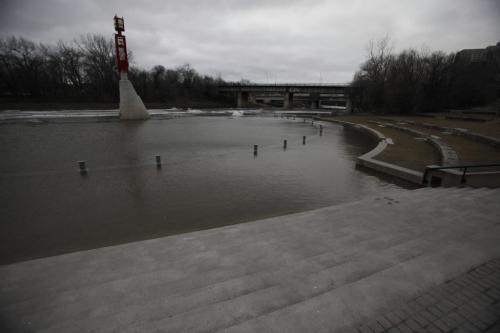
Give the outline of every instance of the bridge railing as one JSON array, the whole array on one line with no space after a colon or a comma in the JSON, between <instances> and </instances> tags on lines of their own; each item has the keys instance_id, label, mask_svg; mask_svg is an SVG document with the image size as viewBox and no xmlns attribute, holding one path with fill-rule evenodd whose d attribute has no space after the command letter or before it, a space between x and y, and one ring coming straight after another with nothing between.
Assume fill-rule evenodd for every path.
<instances>
[{"instance_id":1,"label":"bridge railing","mask_svg":"<svg viewBox=\"0 0 500 333\"><path fill-rule=\"evenodd\" d=\"M227 83L219 85L219 87L246 87L248 86L257 87L302 87L300 86L311 87L348 87L351 85L348 83L238 83L230 82L232 83Z\"/></svg>"}]
</instances>

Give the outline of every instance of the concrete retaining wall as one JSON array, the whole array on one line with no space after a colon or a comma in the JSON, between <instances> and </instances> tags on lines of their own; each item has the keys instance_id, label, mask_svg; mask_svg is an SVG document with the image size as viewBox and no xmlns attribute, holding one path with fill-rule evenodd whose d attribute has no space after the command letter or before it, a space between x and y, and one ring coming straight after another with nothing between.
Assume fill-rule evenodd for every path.
<instances>
[{"instance_id":1,"label":"concrete retaining wall","mask_svg":"<svg viewBox=\"0 0 500 333\"><path fill-rule=\"evenodd\" d=\"M363 131L373 137L378 141L378 145L369 152L357 158L357 164L410 182L416 184L422 185L423 173L378 160L373 158L381 153L387 146L386 137L381 133L369 127L349 122L334 120L330 121ZM500 172L467 172L465 185L461 183L463 171L451 169L447 170L435 170L429 171L426 178L430 186L432 177L438 177L442 181L440 186L447 187L466 186L475 187L486 187L493 188L500 187ZM375 124L402 130L418 137L423 137L436 148L442 157L443 165L455 165L459 164L458 156L454 150L441 140L432 137L425 133L412 129L401 127L395 125L382 123L375 121L369 121ZM429 167L439 167L433 165ZM446 129L451 131L453 129Z\"/></svg>"},{"instance_id":2,"label":"concrete retaining wall","mask_svg":"<svg viewBox=\"0 0 500 333\"><path fill-rule=\"evenodd\" d=\"M480 187L488 187L493 188L500 187L500 172L472 172L469 170L466 175L465 183L462 183L462 177L463 171L452 169L447 169L443 170L433 170L428 173L427 178L428 184L431 184L431 177L438 177L442 181L440 186L447 187L463 186ZM442 166L455 166L460 165L460 161L458 155L453 148L441 140L417 130L390 124L373 121L373 123L400 130L418 137L424 137L439 153L441 157ZM447 128L447 130L460 135L472 135L469 137L474 138L477 134L455 129ZM426 127L434 129L444 129L434 125L428 124Z\"/></svg>"},{"instance_id":3,"label":"concrete retaining wall","mask_svg":"<svg viewBox=\"0 0 500 333\"><path fill-rule=\"evenodd\" d=\"M492 146L497 149L500 149L500 139L499 139L492 137L487 136L477 133L466 131L455 129L451 129L452 134L463 136L469 139Z\"/></svg>"},{"instance_id":4,"label":"concrete retaining wall","mask_svg":"<svg viewBox=\"0 0 500 333\"><path fill-rule=\"evenodd\" d=\"M421 137L426 139L438 152L440 156L442 166L448 166L459 165L460 161L458 155L454 149L445 142L426 133L411 128L403 127L388 123L380 123L375 121L371 121L374 123L385 126L391 128L403 131L417 137Z\"/></svg>"},{"instance_id":5,"label":"concrete retaining wall","mask_svg":"<svg viewBox=\"0 0 500 333\"><path fill-rule=\"evenodd\" d=\"M374 138L378 141L378 145L372 150L361 156L357 157L357 164L379 172L399 178L415 184L421 184L423 174L420 172L402 167L389 163L374 159L374 157L381 153L386 148L388 144L386 140L387 138L381 133L367 126L357 124L343 121L331 120L336 123L362 131Z\"/></svg>"},{"instance_id":6,"label":"concrete retaining wall","mask_svg":"<svg viewBox=\"0 0 500 333\"><path fill-rule=\"evenodd\" d=\"M500 139L493 137L488 136L481 134L458 128L443 127L426 123L421 124L415 124L417 125L436 130L449 132L455 135L462 136L472 140L492 146L500 150Z\"/></svg>"}]
</instances>

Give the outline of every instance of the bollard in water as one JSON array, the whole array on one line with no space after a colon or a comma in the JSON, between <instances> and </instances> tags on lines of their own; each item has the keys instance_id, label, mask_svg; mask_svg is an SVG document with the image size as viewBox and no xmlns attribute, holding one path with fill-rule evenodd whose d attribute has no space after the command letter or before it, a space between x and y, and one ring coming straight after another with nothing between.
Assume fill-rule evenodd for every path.
<instances>
[{"instance_id":1,"label":"bollard in water","mask_svg":"<svg viewBox=\"0 0 500 333\"><path fill-rule=\"evenodd\" d=\"M155 157L156 163L157 168L161 168L162 164L161 157L160 155L156 155Z\"/></svg>"},{"instance_id":2,"label":"bollard in water","mask_svg":"<svg viewBox=\"0 0 500 333\"><path fill-rule=\"evenodd\" d=\"M305 145L306 143L306 136L303 136L302 144Z\"/></svg>"},{"instance_id":3,"label":"bollard in water","mask_svg":"<svg viewBox=\"0 0 500 333\"><path fill-rule=\"evenodd\" d=\"M296 120L296 116L293 116L293 120Z\"/></svg>"},{"instance_id":4,"label":"bollard in water","mask_svg":"<svg viewBox=\"0 0 500 333\"><path fill-rule=\"evenodd\" d=\"M284 140L283 143L283 149L286 150L287 148L287 140Z\"/></svg>"},{"instance_id":5,"label":"bollard in water","mask_svg":"<svg viewBox=\"0 0 500 333\"><path fill-rule=\"evenodd\" d=\"M320 125L320 132L319 133L321 137L323 132L323 127L324 126Z\"/></svg>"},{"instance_id":6,"label":"bollard in water","mask_svg":"<svg viewBox=\"0 0 500 333\"><path fill-rule=\"evenodd\" d=\"M254 155L256 155L258 154L258 145L254 145L254 153L253 151Z\"/></svg>"},{"instance_id":7,"label":"bollard in water","mask_svg":"<svg viewBox=\"0 0 500 333\"><path fill-rule=\"evenodd\" d=\"M79 168L80 173L81 175L85 175L87 173L86 162L87 161L82 160L81 161L77 161Z\"/></svg>"}]
</instances>

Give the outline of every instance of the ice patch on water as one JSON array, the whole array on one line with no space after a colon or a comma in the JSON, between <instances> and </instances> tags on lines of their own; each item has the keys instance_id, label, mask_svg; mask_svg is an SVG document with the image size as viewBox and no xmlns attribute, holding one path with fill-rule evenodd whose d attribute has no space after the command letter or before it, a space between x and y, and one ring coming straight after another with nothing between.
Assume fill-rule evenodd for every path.
<instances>
[{"instance_id":1,"label":"ice patch on water","mask_svg":"<svg viewBox=\"0 0 500 333\"><path fill-rule=\"evenodd\" d=\"M7 110L0 112L0 121L5 120L19 120L42 119L61 119L84 118L118 118L119 114L119 109L113 109L111 110L68 110L46 111ZM181 111L175 108L170 109L152 109L148 110L150 115L167 116L171 115L172 116L186 114L186 111Z\"/></svg>"},{"instance_id":2,"label":"ice patch on water","mask_svg":"<svg viewBox=\"0 0 500 333\"><path fill-rule=\"evenodd\" d=\"M188 108L187 111L187 113L195 114L199 114L203 113L203 111L198 109L192 109Z\"/></svg>"},{"instance_id":3,"label":"ice patch on water","mask_svg":"<svg viewBox=\"0 0 500 333\"><path fill-rule=\"evenodd\" d=\"M24 121L31 120L70 119L75 118L119 118L119 109L107 110L68 110L46 111L9 110L1 111L0 114L0 121L15 120L20 120ZM158 109L148 109L149 114L161 118L164 116L170 117L206 115L207 116L228 116L239 117L247 115L255 115L263 111L262 109L246 110L235 110L229 109L209 110L191 109L183 110L173 107L174 108Z\"/></svg>"},{"instance_id":4,"label":"ice patch on water","mask_svg":"<svg viewBox=\"0 0 500 333\"><path fill-rule=\"evenodd\" d=\"M40 119L63 118L74 118L97 117L118 117L118 110L116 109L114 110L69 110L47 111L31 111L11 110L7 110L0 113L0 120L25 119Z\"/></svg>"}]
</instances>

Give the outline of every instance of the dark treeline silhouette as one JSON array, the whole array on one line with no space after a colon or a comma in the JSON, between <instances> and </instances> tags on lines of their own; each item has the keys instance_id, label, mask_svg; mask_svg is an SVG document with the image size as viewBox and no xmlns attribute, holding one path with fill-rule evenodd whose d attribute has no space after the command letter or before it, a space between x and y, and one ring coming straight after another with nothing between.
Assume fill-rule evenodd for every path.
<instances>
[{"instance_id":1,"label":"dark treeline silhouette","mask_svg":"<svg viewBox=\"0 0 500 333\"><path fill-rule=\"evenodd\" d=\"M453 108L463 108L491 103L500 97L500 43L485 49L464 50L455 54L446 54L442 52L419 51L412 49L405 50L398 54L393 54L387 37L376 43L370 42L368 49L368 57L354 77L353 82L353 105L357 110L374 111L380 113L398 113L405 114L440 111Z\"/></svg>"},{"instance_id":2,"label":"dark treeline silhouette","mask_svg":"<svg viewBox=\"0 0 500 333\"><path fill-rule=\"evenodd\" d=\"M9 37L0 39L0 96L2 100L17 101L35 100L40 101L113 102L118 102L118 83L119 77L116 69L113 40L100 35L85 35L71 42L59 41L55 46L34 42L22 37ZM172 69L168 69L161 65L154 66L151 70L130 66L129 77L144 102L163 102L174 105L176 101L200 100L228 102L217 91L217 85L223 83L222 79L199 74L189 64ZM128 57L132 60L132 54Z\"/></svg>"}]
</instances>

